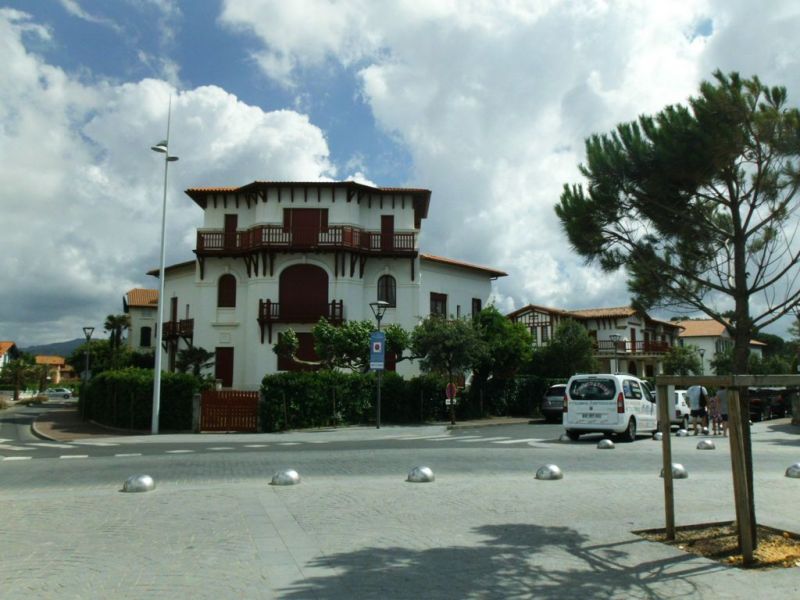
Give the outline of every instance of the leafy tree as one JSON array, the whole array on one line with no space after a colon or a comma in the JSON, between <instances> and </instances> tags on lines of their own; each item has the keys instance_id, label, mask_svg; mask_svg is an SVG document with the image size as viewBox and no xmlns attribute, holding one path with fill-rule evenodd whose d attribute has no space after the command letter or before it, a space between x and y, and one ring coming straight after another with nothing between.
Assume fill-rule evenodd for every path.
<instances>
[{"instance_id":1,"label":"leafy tree","mask_svg":"<svg viewBox=\"0 0 800 600\"><path fill-rule=\"evenodd\" d=\"M654 116L641 116L637 122L620 124L612 134L594 135L586 141L586 164L580 167L588 186L565 186L556 211L575 251L610 272L627 266L628 284L636 307L677 306L700 311L719 322L726 322L720 308L733 308L729 326L734 342L733 371L746 375L749 368L749 342L754 332L773 322L800 304L800 282L796 275L800 255L797 250L795 198L800 182L800 110L786 107L786 88L764 86L758 78L742 79L736 72L727 76L717 70L714 82L702 82L699 95L689 100L689 106L669 106ZM756 531L749 427L744 423L751 531ZM763 297L761 313L751 314L752 296Z\"/></svg>"},{"instance_id":2,"label":"leafy tree","mask_svg":"<svg viewBox=\"0 0 800 600\"><path fill-rule=\"evenodd\" d=\"M778 355L786 357L791 355L791 353L787 351L786 342L782 337L764 332L758 332L752 338L766 344L763 351L765 357Z\"/></svg>"},{"instance_id":3,"label":"leafy tree","mask_svg":"<svg viewBox=\"0 0 800 600\"><path fill-rule=\"evenodd\" d=\"M541 376L551 378L567 378L576 373L597 371L593 348L594 343L586 328L573 319L565 319L559 325L547 345L538 348L532 361L532 371Z\"/></svg>"},{"instance_id":4,"label":"leafy tree","mask_svg":"<svg viewBox=\"0 0 800 600\"><path fill-rule=\"evenodd\" d=\"M369 369L369 336L375 329L375 324L368 320L356 321L347 321L339 326L334 326L323 318L315 326L312 331L314 337L315 349L320 361L305 361L296 356L299 349L299 341L296 334L291 328L278 335L277 343L273 345L273 350L277 355L289 358L300 364L315 365L327 369L342 368L364 373ZM386 351L395 353L398 361L412 358L403 355L409 346L410 341L409 334L400 325L392 324L383 329L386 336Z\"/></svg>"},{"instance_id":5,"label":"leafy tree","mask_svg":"<svg viewBox=\"0 0 800 600\"><path fill-rule=\"evenodd\" d=\"M485 351L480 354L480 359L474 366L474 382L480 385L491 377L506 379L512 377L524 364L530 360L532 341L529 331L523 324L513 322L499 312L495 307L490 305L482 309L477 315L473 315L472 324L485 347Z\"/></svg>"},{"instance_id":6,"label":"leafy tree","mask_svg":"<svg viewBox=\"0 0 800 600\"><path fill-rule=\"evenodd\" d=\"M215 353L198 346L191 346L177 352L176 367L182 373L190 372L196 377L200 377L202 370L210 367L214 365L214 361Z\"/></svg>"},{"instance_id":7,"label":"leafy tree","mask_svg":"<svg viewBox=\"0 0 800 600\"><path fill-rule=\"evenodd\" d=\"M121 368L120 355L120 351L122 347L123 335L125 331L129 329L130 325L130 315L126 314L120 314L118 315L108 315L104 324L104 329L109 334L109 338L111 353L111 364L113 369Z\"/></svg>"},{"instance_id":8,"label":"leafy tree","mask_svg":"<svg viewBox=\"0 0 800 600\"><path fill-rule=\"evenodd\" d=\"M0 372L0 381L14 386L14 393L13 398L15 402L19 400L20 390L24 388L28 385L38 380L40 372L32 355L24 353L20 353L17 358L12 360L5 365Z\"/></svg>"},{"instance_id":9,"label":"leafy tree","mask_svg":"<svg viewBox=\"0 0 800 600\"><path fill-rule=\"evenodd\" d=\"M461 375L483 361L487 351L485 342L480 338L477 328L473 326L471 319L446 319L432 314L416 326L411 335L411 348L414 355L420 359L420 366L423 371L446 374L449 382L453 383L457 375ZM455 423L455 407L451 403L451 423Z\"/></svg>"},{"instance_id":10,"label":"leafy tree","mask_svg":"<svg viewBox=\"0 0 800 600\"><path fill-rule=\"evenodd\" d=\"M90 342L82 344L76 348L66 359L67 364L73 367L76 373L83 373L85 367L86 353L88 348L90 363L90 370L93 375L97 375L107 370L114 368L112 356L111 344L109 340L91 340ZM120 366L128 364L130 351L127 348L123 347L117 351L116 361Z\"/></svg>"},{"instance_id":11,"label":"leafy tree","mask_svg":"<svg viewBox=\"0 0 800 600\"><path fill-rule=\"evenodd\" d=\"M685 346L673 346L663 359L664 370L667 375L700 375L703 371L702 361L696 346L690 345Z\"/></svg>"}]
</instances>

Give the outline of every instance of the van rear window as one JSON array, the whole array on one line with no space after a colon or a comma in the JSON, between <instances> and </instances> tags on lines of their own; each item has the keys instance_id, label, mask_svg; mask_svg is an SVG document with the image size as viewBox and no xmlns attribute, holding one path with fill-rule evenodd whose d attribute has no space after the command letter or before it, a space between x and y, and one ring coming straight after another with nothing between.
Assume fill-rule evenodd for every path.
<instances>
[{"instance_id":1,"label":"van rear window","mask_svg":"<svg viewBox=\"0 0 800 600\"><path fill-rule=\"evenodd\" d=\"M572 400L614 400L616 387L614 379L580 379L572 382L570 386L569 395Z\"/></svg>"}]
</instances>

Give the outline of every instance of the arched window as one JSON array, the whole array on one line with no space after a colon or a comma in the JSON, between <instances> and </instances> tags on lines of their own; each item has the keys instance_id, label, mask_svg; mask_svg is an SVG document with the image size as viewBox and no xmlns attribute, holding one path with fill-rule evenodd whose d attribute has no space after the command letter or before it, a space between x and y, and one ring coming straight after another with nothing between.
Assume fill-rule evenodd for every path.
<instances>
[{"instance_id":1,"label":"arched window","mask_svg":"<svg viewBox=\"0 0 800 600\"><path fill-rule=\"evenodd\" d=\"M377 290L377 300L387 302L392 307L396 307L396 283L394 277L387 275L383 275L378 279Z\"/></svg>"},{"instance_id":2,"label":"arched window","mask_svg":"<svg viewBox=\"0 0 800 600\"><path fill-rule=\"evenodd\" d=\"M151 347L151 328L146 326L145 327L141 327L140 332L140 347Z\"/></svg>"},{"instance_id":3,"label":"arched window","mask_svg":"<svg viewBox=\"0 0 800 600\"><path fill-rule=\"evenodd\" d=\"M234 276L230 274L223 274L218 281L218 299L217 306L221 308L232 308L236 306L236 280Z\"/></svg>"}]
</instances>

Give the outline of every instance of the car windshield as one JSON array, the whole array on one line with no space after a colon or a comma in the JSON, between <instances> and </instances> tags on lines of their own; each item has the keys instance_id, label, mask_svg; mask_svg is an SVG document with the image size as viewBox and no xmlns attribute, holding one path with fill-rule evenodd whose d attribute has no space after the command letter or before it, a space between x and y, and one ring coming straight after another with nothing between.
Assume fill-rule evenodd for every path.
<instances>
[{"instance_id":1,"label":"car windshield","mask_svg":"<svg viewBox=\"0 0 800 600\"><path fill-rule=\"evenodd\" d=\"M566 387L565 385L556 385L550 387L545 394L547 396L556 396L563 397Z\"/></svg>"},{"instance_id":2,"label":"car windshield","mask_svg":"<svg viewBox=\"0 0 800 600\"><path fill-rule=\"evenodd\" d=\"M614 379L606 378L598 378L596 379L582 379L573 381L570 386L569 395L574 400L610 400L614 399L616 387Z\"/></svg>"}]
</instances>

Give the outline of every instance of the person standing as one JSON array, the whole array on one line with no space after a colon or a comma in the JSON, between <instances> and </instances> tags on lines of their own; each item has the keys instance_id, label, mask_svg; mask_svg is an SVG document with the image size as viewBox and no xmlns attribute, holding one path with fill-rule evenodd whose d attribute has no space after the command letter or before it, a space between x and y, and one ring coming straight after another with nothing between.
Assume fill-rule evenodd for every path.
<instances>
[{"instance_id":1,"label":"person standing","mask_svg":"<svg viewBox=\"0 0 800 600\"><path fill-rule=\"evenodd\" d=\"M708 395L705 387L698 385L693 385L688 388L687 393L687 398L690 408L691 414L693 421L694 435L698 435L700 431L698 427L698 420L700 428L704 427L706 422L706 407Z\"/></svg>"},{"instance_id":2,"label":"person standing","mask_svg":"<svg viewBox=\"0 0 800 600\"><path fill-rule=\"evenodd\" d=\"M721 433L721 416L719 395L716 394L708 399L708 419L710 423L713 436Z\"/></svg>"},{"instance_id":3,"label":"person standing","mask_svg":"<svg viewBox=\"0 0 800 600\"><path fill-rule=\"evenodd\" d=\"M722 385L717 392L716 397L719 410L723 436L727 438L728 432L728 413L729 407L728 390Z\"/></svg>"}]
</instances>

